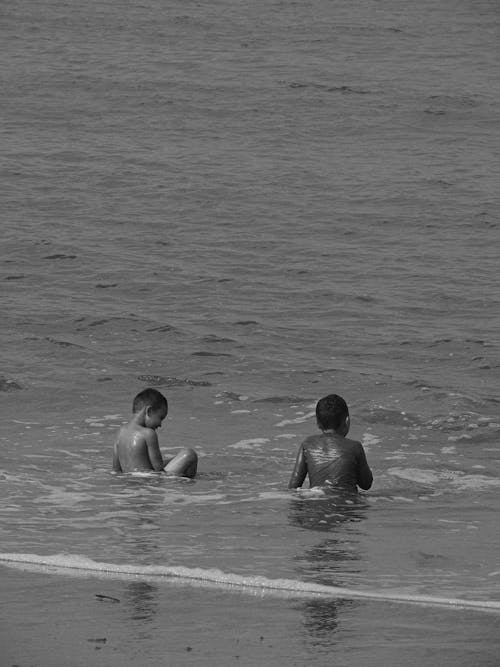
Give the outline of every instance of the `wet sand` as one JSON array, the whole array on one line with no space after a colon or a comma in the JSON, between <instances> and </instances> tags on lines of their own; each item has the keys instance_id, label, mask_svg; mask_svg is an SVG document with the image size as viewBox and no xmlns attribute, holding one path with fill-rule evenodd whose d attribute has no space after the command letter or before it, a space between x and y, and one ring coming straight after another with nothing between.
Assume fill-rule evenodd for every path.
<instances>
[{"instance_id":1,"label":"wet sand","mask_svg":"<svg viewBox=\"0 0 500 667\"><path fill-rule=\"evenodd\" d=\"M140 578L123 581L90 577L82 578L20 572L2 567L1 590L2 603L0 639L3 651L2 665L26 667L90 667L101 665L108 667L218 665L353 665L368 664L374 667L406 665L411 667L452 665L456 667L497 666L500 640L495 632L499 620L498 613L438 609L411 605L354 600L294 599L246 592L211 589L171 582L159 585Z\"/></svg>"}]
</instances>

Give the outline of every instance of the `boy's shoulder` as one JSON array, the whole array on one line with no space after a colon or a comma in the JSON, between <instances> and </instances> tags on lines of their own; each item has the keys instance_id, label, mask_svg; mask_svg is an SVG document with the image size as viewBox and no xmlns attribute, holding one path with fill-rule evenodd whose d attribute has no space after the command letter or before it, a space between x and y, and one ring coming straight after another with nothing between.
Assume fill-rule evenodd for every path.
<instances>
[{"instance_id":1,"label":"boy's shoulder","mask_svg":"<svg viewBox=\"0 0 500 667\"><path fill-rule=\"evenodd\" d=\"M130 441L138 436L146 440L150 438L155 435L155 431L149 427L143 426L132 421L131 422L120 427L118 434L118 439L121 440Z\"/></svg>"},{"instance_id":2,"label":"boy's shoulder","mask_svg":"<svg viewBox=\"0 0 500 667\"><path fill-rule=\"evenodd\" d=\"M310 447L325 446L331 446L335 448L339 447L349 449L359 450L362 449L362 445L359 441L344 437L338 434L324 433L317 433L306 437L302 443L302 447L306 448Z\"/></svg>"},{"instance_id":3,"label":"boy's shoulder","mask_svg":"<svg viewBox=\"0 0 500 667\"><path fill-rule=\"evenodd\" d=\"M320 433L316 433L305 437L302 442L302 446L304 447L311 446L318 444L323 441L324 437L324 434Z\"/></svg>"},{"instance_id":4,"label":"boy's shoulder","mask_svg":"<svg viewBox=\"0 0 500 667\"><path fill-rule=\"evenodd\" d=\"M336 440L332 438L329 434L321 433L316 433L308 436L303 440L301 445L304 450L310 449L330 447L334 447L337 445Z\"/></svg>"},{"instance_id":5,"label":"boy's shoulder","mask_svg":"<svg viewBox=\"0 0 500 667\"><path fill-rule=\"evenodd\" d=\"M342 445L345 449L353 452L357 454L361 451L363 450L362 444L358 441L350 438L343 437L342 440Z\"/></svg>"}]
</instances>

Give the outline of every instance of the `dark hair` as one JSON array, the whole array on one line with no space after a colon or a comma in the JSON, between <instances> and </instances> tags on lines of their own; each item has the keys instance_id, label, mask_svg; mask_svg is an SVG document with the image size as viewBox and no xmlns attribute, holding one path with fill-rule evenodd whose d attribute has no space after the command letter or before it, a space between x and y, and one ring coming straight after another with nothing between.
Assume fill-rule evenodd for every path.
<instances>
[{"instance_id":1,"label":"dark hair","mask_svg":"<svg viewBox=\"0 0 500 667\"><path fill-rule=\"evenodd\" d=\"M348 407L344 399L338 395L334 394L331 394L319 400L316 406L316 416L319 427L325 430L328 429L338 429L349 415Z\"/></svg>"},{"instance_id":2,"label":"dark hair","mask_svg":"<svg viewBox=\"0 0 500 667\"><path fill-rule=\"evenodd\" d=\"M157 390L153 388L147 388L137 394L133 401L133 412L135 413L139 411L144 407L150 407L155 411L161 410L162 408L168 411L168 403L166 398Z\"/></svg>"}]
</instances>

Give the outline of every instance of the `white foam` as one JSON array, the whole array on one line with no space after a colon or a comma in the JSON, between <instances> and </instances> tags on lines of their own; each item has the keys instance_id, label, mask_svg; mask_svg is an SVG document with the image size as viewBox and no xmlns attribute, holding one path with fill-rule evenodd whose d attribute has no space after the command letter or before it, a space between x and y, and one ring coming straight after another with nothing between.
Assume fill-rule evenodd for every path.
<instances>
[{"instance_id":1,"label":"white foam","mask_svg":"<svg viewBox=\"0 0 500 667\"><path fill-rule=\"evenodd\" d=\"M124 475L132 477L140 477L153 478L157 478L158 476L163 474L163 471L156 471L153 470L149 471L134 471L123 473Z\"/></svg>"},{"instance_id":2,"label":"white foam","mask_svg":"<svg viewBox=\"0 0 500 667\"><path fill-rule=\"evenodd\" d=\"M470 475L462 475L450 481L452 485L460 490L467 490L472 489L477 490L483 488L500 486L500 479L496 478L487 477L483 475L476 474Z\"/></svg>"},{"instance_id":3,"label":"white foam","mask_svg":"<svg viewBox=\"0 0 500 667\"><path fill-rule=\"evenodd\" d=\"M416 483L432 485L438 484L440 478L438 474L431 470L426 470L411 468L391 468L386 471L390 474L403 479L409 480Z\"/></svg>"},{"instance_id":4,"label":"white foam","mask_svg":"<svg viewBox=\"0 0 500 667\"><path fill-rule=\"evenodd\" d=\"M23 420L12 419L11 421L14 423L26 425L40 425L40 422L31 421L27 421Z\"/></svg>"},{"instance_id":5,"label":"white foam","mask_svg":"<svg viewBox=\"0 0 500 667\"><path fill-rule=\"evenodd\" d=\"M37 502L40 503L48 503L65 507L72 507L79 503L86 502L93 499L90 494L80 492L68 491L64 489L52 488L47 496L39 496Z\"/></svg>"},{"instance_id":6,"label":"white foam","mask_svg":"<svg viewBox=\"0 0 500 667\"><path fill-rule=\"evenodd\" d=\"M224 572L218 569L188 568L181 566L162 566L132 565L98 562L83 556L62 554L47 556L25 553L0 553L0 562L7 566L24 570L76 576L110 577L119 579L140 578L158 582L187 583L192 585L236 589L253 594L257 592L289 597L322 597L352 599L362 599L457 608L474 609L500 613L500 601L474 600L459 598L411 594L389 589L379 590L352 589L287 579L270 579L261 575L247 576Z\"/></svg>"},{"instance_id":7,"label":"white foam","mask_svg":"<svg viewBox=\"0 0 500 667\"><path fill-rule=\"evenodd\" d=\"M406 468L391 468L386 471L392 475L415 483L436 486L444 482L455 489L462 490L476 490L500 486L500 479L478 474L467 474L461 471L444 471L438 472L426 469Z\"/></svg>"},{"instance_id":8,"label":"white foam","mask_svg":"<svg viewBox=\"0 0 500 667\"><path fill-rule=\"evenodd\" d=\"M179 495L172 498L176 503L183 504L197 504L201 503L205 505L205 504L213 502L217 502L218 503L226 498L226 495L221 493L212 493L210 494Z\"/></svg>"},{"instance_id":9,"label":"white foam","mask_svg":"<svg viewBox=\"0 0 500 667\"><path fill-rule=\"evenodd\" d=\"M304 414L294 419L287 419L283 420L275 425L277 427L282 427L287 425L296 424L302 423L308 420L312 417L315 416L315 412L309 412L311 413Z\"/></svg>"},{"instance_id":10,"label":"white foam","mask_svg":"<svg viewBox=\"0 0 500 667\"><path fill-rule=\"evenodd\" d=\"M365 432L362 437L361 441L363 445L363 446L368 448L369 446L374 445L380 442L380 438L377 436L369 432Z\"/></svg>"},{"instance_id":11,"label":"white foam","mask_svg":"<svg viewBox=\"0 0 500 667\"><path fill-rule=\"evenodd\" d=\"M270 441L266 438L253 438L239 441L229 446L229 448L240 449L251 449L257 446L262 445Z\"/></svg>"},{"instance_id":12,"label":"white foam","mask_svg":"<svg viewBox=\"0 0 500 667\"><path fill-rule=\"evenodd\" d=\"M269 492L263 492L259 493L258 498L262 500L284 499L289 500L290 496L289 492L267 491Z\"/></svg>"},{"instance_id":13,"label":"white foam","mask_svg":"<svg viewBox=\"0 0 500 667\"><path fill-rule=\"evenodd\" d=\"M321 487L314 487L310 488L299 488L294 492L304 498L310 498L327 497L326 491Z\"/></svg>"}]
</instances>

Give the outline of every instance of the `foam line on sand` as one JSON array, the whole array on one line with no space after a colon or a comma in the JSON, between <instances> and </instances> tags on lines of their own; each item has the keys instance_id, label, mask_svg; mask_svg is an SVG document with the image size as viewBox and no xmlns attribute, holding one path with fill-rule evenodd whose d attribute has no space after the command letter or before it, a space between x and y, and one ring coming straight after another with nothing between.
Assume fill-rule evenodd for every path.
<instances>
[{"instance_id":1,"label":"foam line on sand","mask_svg":"<svg viewBox=\"0 0 500 667\"><path fill-rule=\"evenodd\" d=\"M230 590L237 590L248 593L290 598L318 597L327 598L360 599L465 609L500 612L500 601L476 600L469 599L404 593L388 589L370 590L346 588L319 584L290 579L271 579L260 575L246 576L223 572L217 569L191 568L180 566L158 566L118 564L95 561L86 557L66 554L47 556L25 553L0 553L0 564L22 570L80 577L110 578L121 579L140 578L159 582L183 584Z\"/></svg>"}]
</instances>

